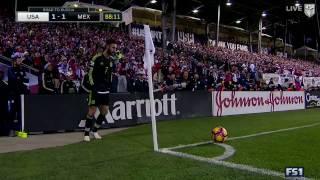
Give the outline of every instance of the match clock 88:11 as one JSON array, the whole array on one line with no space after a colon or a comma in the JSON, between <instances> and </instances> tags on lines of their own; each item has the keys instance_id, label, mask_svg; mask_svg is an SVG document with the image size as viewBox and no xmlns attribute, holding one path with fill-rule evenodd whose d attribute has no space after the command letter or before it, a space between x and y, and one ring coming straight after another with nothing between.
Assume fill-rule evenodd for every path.
<instances>
[{"instance_id":1,"label":"match clock 88:11","mask_svg":"<svg viewBox=\"0 0 320 180\"><path fill-rule=\"evenodd\" d=\"M122 13L120 12L105 12L107 13L103 13L103 20L106 21L122 21Z\"/></svg>"}]
</instances>

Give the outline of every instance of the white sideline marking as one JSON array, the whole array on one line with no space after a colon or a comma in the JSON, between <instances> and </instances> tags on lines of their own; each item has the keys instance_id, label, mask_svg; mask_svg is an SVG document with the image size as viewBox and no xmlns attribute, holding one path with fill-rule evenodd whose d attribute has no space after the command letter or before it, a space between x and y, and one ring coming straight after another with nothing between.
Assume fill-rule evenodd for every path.
<instances>
[{"instance_id":1,"label":"white sideline marking","mask_svg":"<svg viewBox=\"0 0 320 180\"><path fill-rule=\"evenodd\" d=\"M220 156L213 158L207 158L193 155L185 153L173 151L176 149L180 149L182 148L193 147L203 145L210 144L213 142L211 141L205 141L207 142L203 142L185 145L180 145L175 147L167 148L160 149L159 152L179 157L191 159L209 163L226 167L255 173L259 174L284 178L284 173L267 169L259 168L252 166L222 161L230 157L235 153L235 149L231 146L230 145L224 146L227 144L216 144L226 149L225 153L221 156ZM248 135L236 137L229 138L228 142L229 141L248 138L276 133L295 130L299 129L312 127L320 125L320 123L313 123L315 124L310 124L308 125L295 127L264 132ZM306 178L306 177L303 179L308 180L312 180L312 178ZM234 150L233 152L231 151Z\"/></svg>"},{"instance_id":2,"label":"white sideline marking","mask_svg":"<svg viewBox=\"0 0 320 180\"><path fill-rule=\"evenodd\" d=\"M271 131L262 132L249 135L247 135L236 137L232 137L227 140L229 141L235 140L248 138L255 137L265 135L282 132L295 130L299 129L312 127L320 125L320 123L313 123L315 124L311 124L303 126L294 127L282 129ZM172 150L185 148L192 147L209 144L214 143L211 141L207 141L203 142L195 143L193 144L181 145L173 147L167 148L165 149Z\"/></svg>"},{"instance_id":3,"label":"white sideline marking","mask_svg":"<svg viewBox=\"0 0 320 180\"><path fill-rule=\"evenodd\" d=\"M276 133L282 132L295 130L299 129L312 127L320 125L320 123L313 123L315 124L311 124L303 126L294 127L290 128L282 129L271 131L263 132L250 135L241 136L237 137L233 137L229 138L229 141L232 140L242 139L247 138L259 136L271 134Z\"/></svg>"}]
</instances>

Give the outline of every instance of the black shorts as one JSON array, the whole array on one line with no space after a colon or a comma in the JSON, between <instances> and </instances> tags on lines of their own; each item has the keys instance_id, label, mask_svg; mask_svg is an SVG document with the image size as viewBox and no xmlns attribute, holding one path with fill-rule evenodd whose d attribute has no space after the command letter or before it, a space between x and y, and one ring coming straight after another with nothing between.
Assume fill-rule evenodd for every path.
<instances>
[{"instance_id":1,"label":"black shorts","mask_svg":"<svg viewBox=\"0 0 320 180\"><path fill-rule=\"evenodd\" d=\"M104 105L108 106L109 104L109 93L101 93L95 92L91 92L89 93L88 104L90 106L99 106Z\"/></svg>"}]
</instances>

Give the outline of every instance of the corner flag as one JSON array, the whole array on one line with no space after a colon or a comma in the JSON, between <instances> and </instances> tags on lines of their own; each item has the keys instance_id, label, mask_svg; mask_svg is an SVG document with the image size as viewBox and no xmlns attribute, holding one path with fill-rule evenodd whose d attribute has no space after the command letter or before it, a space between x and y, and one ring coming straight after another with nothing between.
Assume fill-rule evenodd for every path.
<instances>
[{"instance_id":1,"label":"corner flag","mask_svg":"<svg viewBox=\"0 0 320 180\"><path fill-rule=\"evenodd\" d=\"M152 38L150 30L149 25L144 25L145 41L145 54L143 59L144 61L144 68L147 69L148 69L149 65L152 67L154 64L154 57L155 49ZM149 56L151 57L148 57Z\"/></svg>"},{"instance_id":2,"label":"corner flag","mask_svg":"<svg viewBox=\"0 0 320 180\"><path fill-rule=\"evenodd\" d=\"M150 30L150 28L148 25L144 25L145 39L145 52L143 60L144 60L144 68L147 69L148 78L149 94L151 106L151 115L152 129L153 139L154 151L158 151L159 150L158 146L157 131L156 125L155 110L155 105L153 88L152 75L152 67L154 64L154 57L155 49L152 38Z\"/></svg>"}]
</instances>

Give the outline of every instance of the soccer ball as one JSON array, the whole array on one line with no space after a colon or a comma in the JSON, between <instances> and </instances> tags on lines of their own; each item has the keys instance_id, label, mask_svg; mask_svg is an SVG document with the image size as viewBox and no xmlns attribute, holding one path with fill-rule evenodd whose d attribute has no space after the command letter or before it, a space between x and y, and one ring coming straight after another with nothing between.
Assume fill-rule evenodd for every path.
<instances>
[{"instance_id":1,"label":"soccer ball","mask_svg":"<svg viewBox=\"0 0 320 180\"><path fill-rule=\"evenodd\" d=\"M226 129L222 127L217 127L213 129L212 130L212 138L214 142L221 143L225 142L227 140L228 134Z\"/></svg>"}]
</instances>

